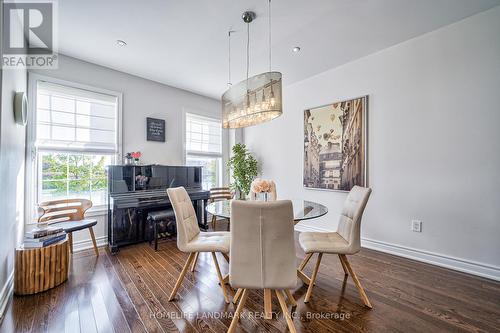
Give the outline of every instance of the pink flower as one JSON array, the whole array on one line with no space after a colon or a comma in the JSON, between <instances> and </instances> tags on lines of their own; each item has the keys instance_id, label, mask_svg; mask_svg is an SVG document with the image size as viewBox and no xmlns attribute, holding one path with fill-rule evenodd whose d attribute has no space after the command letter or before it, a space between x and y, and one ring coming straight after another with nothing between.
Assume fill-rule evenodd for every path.
<instances>
[{"instance_id":1,"label":"pink flower","mask_svg":"<svg viewBox=\"0 0 500 333\"><path fill-rule=\"evenodd\" d=\"M251 188L254 193L258 193L269 192L271 191L272 186L270 181L258 178L257 178L252 182L251 187Z\"/></svg>"}]
</instances>

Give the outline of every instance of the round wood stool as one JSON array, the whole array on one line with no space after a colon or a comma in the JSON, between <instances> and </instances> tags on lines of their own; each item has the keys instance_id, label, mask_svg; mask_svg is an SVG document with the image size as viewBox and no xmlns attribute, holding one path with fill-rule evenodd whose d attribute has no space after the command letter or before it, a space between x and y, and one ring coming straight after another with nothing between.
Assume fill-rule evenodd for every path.
<instances>
[{"instance_id":1,"label":"round wood stool","mask_svg":"<svg viewBox=\"0 0 500 333\"><path fill-rule=\"evenodd\" d=\"M38 293L52 288L66 281L69 273L69 246L67 238L57 243L43 248L33 248L27 249L21 248L17 248L15 254L14 292L18 295L26 295Z\"/></svg>"}]
</instances>

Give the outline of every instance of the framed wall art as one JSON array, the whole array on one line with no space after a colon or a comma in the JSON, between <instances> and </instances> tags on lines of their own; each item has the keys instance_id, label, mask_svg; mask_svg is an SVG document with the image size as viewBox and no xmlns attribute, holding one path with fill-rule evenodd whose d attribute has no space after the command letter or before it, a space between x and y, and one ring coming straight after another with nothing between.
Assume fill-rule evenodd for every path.
<instances>
[{"instance_id":1,"label":"framed wall art","mask_svg":"<svg viewBox=\"0 0 500 333\"><path fill-rule=\"evenodd\" d=\"M305 188L349 191L354 185L367 186L367 115L368 95L305 110L304 115L304 157L303 184Z\"/></svg>"}]
</instances>

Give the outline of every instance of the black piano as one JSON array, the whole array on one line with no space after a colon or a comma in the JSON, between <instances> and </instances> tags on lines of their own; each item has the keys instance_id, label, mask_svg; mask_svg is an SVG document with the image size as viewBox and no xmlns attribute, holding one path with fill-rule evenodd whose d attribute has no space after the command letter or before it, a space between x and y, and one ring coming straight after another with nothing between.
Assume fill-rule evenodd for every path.
<instances>
[{"instance_id":1,"label":"black piano","mask_svg":"<svg viewBox=\"0 0 500 333\"><path fill-rule=\"evenodd\" d=\"M145 241L146 237L146 220L149 212L172 208L166 192L167 188L181 186L185 187L192 201L196 211L199 225L203 229L207 229L207 220L205 207L210 192L202 189L202 168L193 166L180 166L146 165L139 166L127 165L113 165L108 167L108 242L112 253L118 251L119 247Z\"/></svg>"}]
</instances>

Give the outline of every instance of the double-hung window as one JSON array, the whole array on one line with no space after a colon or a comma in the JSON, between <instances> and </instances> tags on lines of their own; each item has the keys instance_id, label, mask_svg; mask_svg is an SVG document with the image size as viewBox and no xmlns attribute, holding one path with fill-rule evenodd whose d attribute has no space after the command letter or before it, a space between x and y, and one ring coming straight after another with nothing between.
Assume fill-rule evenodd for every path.
<instances>
[{"instance_id":1,"label":"double-hung window","mask_svg":"<svg viewBox=\"0 0 500 333\"><path fill-rule=\"evenodd\" d=\"M203 166L203 176L202 181L204 189L209 189L213 187L219 187L222 183L222 172L223 168L222 163L223 156L222 145L222 131L221 120L202 116L190 113L186 113L186 144L185 148L187 165Z\"/></svg>"},{"instance_id":2,"label":"double-hung window","mask_svg":"<svg viewBox=\"0 0 500 333\"><path fill-rule=\"evenodd\" d=\"M31 130L32 174L32 198L35 204L49 200L73 198L91 199L95 208L104 207L107 201L107 185L106 166L114 163L120 152L119 126L120 114L120 94L62 84L38 79L29 85L34 89L35 107Z\"/></svg>"}]
</instances>

